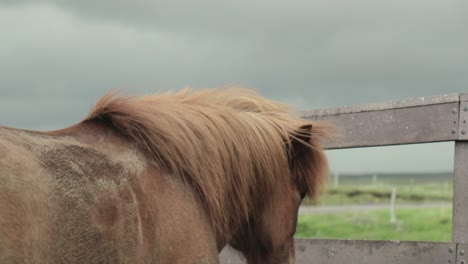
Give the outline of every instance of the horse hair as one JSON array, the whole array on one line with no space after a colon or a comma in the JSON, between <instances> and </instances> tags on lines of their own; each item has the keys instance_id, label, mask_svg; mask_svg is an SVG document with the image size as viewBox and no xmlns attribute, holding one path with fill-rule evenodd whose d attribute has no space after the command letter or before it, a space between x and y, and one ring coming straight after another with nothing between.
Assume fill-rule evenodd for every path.
<instances>
[{"instance_id":1,"label":"horse hair","mask_svg":"<svg viewBox=\"0 0 468 264\"><path fill-rule=\"evenodd\" d=\"M303 119L292 113L284 104L261 97L251 89L235 88L194 90L186 89L179 92L169 92L139 97L122 96L111 92L102 97L84 121L96 121L109 124L115 130L128 137L153 160L169 173L181 179L195 190L213 225L218 233L226 232L230 228L248 220L254 212L249 211L257 205L262 204L277 181L286 179L294 181L304 194L314 198L328 176L328 168L327 161L319 141L328 135L328 126Z\"/></svg>"}]
</instances>

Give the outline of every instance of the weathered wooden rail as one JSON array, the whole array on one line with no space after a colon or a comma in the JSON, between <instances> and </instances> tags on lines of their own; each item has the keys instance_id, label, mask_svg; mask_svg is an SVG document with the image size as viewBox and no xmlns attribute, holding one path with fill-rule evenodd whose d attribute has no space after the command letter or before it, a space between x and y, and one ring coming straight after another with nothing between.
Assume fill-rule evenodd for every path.
<instances>
[{"instance_id":1,"label":"weathered wooden rail","mask_svg":"<svg viewBox=\"0 0 468 264\"><path fill-rule=\"evenodd\" d=\"M455 142L453 214L452 242L381 241L353 240L303 239L296 240L296 260L297 264L310 263L338 264L345 263L359 264L363 263L436 264L447 263L468 264L468 94L449 94L441 96L424 97L405 100L363 105L308 111L303 112L303 117L312 120L321 120L333 123L341 130L341 136L333 141L323 143L327 149L335 149L440 142ZM244 263L238 255L229 249L225 249L221 254L221 263L239 264Z\"/></svg>"}]
</instances>

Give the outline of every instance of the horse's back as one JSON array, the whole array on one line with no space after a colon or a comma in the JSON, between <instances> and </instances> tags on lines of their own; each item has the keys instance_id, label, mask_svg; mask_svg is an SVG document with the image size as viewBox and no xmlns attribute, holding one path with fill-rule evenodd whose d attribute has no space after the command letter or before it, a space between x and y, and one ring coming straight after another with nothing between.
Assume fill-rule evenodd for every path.
<instances>
[{"instance_id":1,"label":"horse's back","mask_svg":"<svg viewBox=\"0 0 468 264\"><path fill-rule=\"evenodd\" d=\"M135 256L135 246L127 241L138 241L124 236L134 236L138 227L135 197L130 186L127 182L131 172L129 168L111 156L96 150L69 137L59 137L12 129L0 128L0 263L113 263L121 261L125 262L125 256ZM125 217L126 221L114 223L123 214L135 217ZM106 233L119 234L120 238L106 236ZM126 245L119 245L117 241L125 241ZM114 228L118 228L120 232L112 232ZM119 247L123 247L126 251L121 251Z\"/></svg>"},{"instance_id":2,"label":"horse's back","mask_svg":"<svg viewBox=\"0 0 468 264\"><path fill-rule=\"evenodd\" d=\"M90 127L85 133L65 132L47 134L0 128L0 263L187 263L191 260L200 259L192 263L216 263L217 250L213 235L203 210L191 190L187 190L181 183L160 171L157 166L147 164L144 155L125 141Z\"/></svg>"}]
</instances>

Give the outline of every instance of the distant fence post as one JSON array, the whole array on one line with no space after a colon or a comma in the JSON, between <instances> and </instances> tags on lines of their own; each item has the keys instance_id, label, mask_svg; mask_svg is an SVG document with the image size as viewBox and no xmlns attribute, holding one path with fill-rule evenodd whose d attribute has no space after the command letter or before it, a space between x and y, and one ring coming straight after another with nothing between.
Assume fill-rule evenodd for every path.
<instances>
[{"instance_id":1,"label":"distant fence post","mask_svg":"<svg viewBox=\"0 0 468 264\"><path fill-rule=\"evenodd\" d=\"M375 185L377 184L377 174L373 174L372 179L372 184Z\"/></svg>"},{"instance_id":2,"label":"distant fence post","mask_svg":"<svg viewBox=\"0 0 468 264\"><path fill-rule=\"evenodd\" d=\"M338 187L339 183L339 173L337 172L333 174L334 180L333 185L334 187Z\"/></svg>"},{"instance_id":3,"label":"distant fence post","mask_svg":"<svg viewBox=\"0 0 468 264\"><path fill-rule=\"evenodd\" d=\"M390 201L390 223L392 224L396 223L395 203L396 199L396 188L394 187L392 187Z\"/></svg>"}]
</instances>

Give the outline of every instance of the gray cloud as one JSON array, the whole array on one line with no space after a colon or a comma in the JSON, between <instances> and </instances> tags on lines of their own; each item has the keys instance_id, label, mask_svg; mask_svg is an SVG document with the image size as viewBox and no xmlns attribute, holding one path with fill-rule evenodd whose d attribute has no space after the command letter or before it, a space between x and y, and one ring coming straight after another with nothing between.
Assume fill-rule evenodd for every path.
<instances>
[{"instance_id":1,"label":"gray cloud","mask_svg":"<svg viewBox=\"0 0 468 264\"><path fill-rule=\"evenodd\" d=\"M321 1L272 2L268 1L156 1L149 4L145 1L112 1L112 5L104 1L42 1L57 8L63 19L71 19L66 14L74 14L74 23L82 26L82 31L68 32L84 40L59 46L66 51L80 49L90 52L104 52L104 56L95 56L88 62L102 64L99 59L120 59L109 71L119 71L128 56L135 69L144 69L151 65L155 76L164 69L176 76L164 74L159 79L163 86L178 86L187 75L186 84L201 86L226 82L243 82L266 92L271 96L278 96L286 87L310 97L331 92L326 97L329 102L335 101L341 104L346 102L335 98L335 93L344 89L352 90L365 95L348 103L407 96L426 95L458 91L468 83L466 74L468 54L465 47L468 42L466 26L468 11L463 11L462 2L418 1L352 1Z\"/></svg>"},{"instance_id":2,"label":"gray cloud","mask_svg":"<svg viewBox=\"0 0 468 264\"><path fill-rule=\"evenodd\" d=\"M0 0L0 105L0 124L36 129L58 128L79 121L98 97L111 88L121 87L125 90L138 93L179 88L184 86L209 87L231 84L240 84L258 89L266 96L293 104L306 109L466 91L468 84L468 13L467 4L462 1L376 1L364 0L352 1L338 0L300 1L117 1Z\"/></svg>"}]
</instances>

